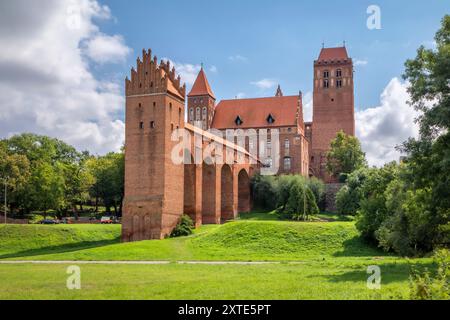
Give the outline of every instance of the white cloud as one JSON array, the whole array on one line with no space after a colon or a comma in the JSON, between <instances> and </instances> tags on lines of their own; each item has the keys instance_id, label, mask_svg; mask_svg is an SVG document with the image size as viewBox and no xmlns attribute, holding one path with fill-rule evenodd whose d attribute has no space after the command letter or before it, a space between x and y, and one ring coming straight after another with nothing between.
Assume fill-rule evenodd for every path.
<instances>
[{"instance_id":1,"label":"white cloud","mask_svg":"<svg viewBox=\"0 0 450 320\"><path fill-rule=\"evenodd\" d=\"M419 132L418 126L414 121L420 114L407 104L409 97L407 90L407 84L402 82L397 78L393 78L386 87L381 95L380 106L360 111L356 113L356 126L357 136L361 141L363 149L366 153L370 165L380 166L386 163L394 160L398 161L401 155L395 148L410 137L417 137Z\"/></svg>"},{"instance_id":2,"label":"white cloud","mask_svg":"<svg viewBox=\"0 0 450 320\"><path fill-rule=\"evenodd\" d=\"M248 58L244 56L237 54L238 55L229 56L228 59L232 62L243 62L248 61Z\"/></svg>"},{"instance_id":3,"label":"white cloud","mask_svg":"<svg viewBox=\"0 0 450 320\"><path fill-rule=\"evenodd\" d=\"M86 55L94 61L101 64L108 63L123 62L132 50L125 45L123 37L121 35L117 35L109 36L101 33L86 42L84 51Z\"/></svg>"},{"instance_id":4,"label":"white cloud","mask_svg":"<svg viewBox=\"0 0 450 320\"><path fill-rule=\"evenodd\" d=\"M259 88L260 89L264 90L269 89L275 87L277 83L272 79L268 79L266 78L258 81L256 81L249 83Z\"/></svg>"},{"instance_id":5,"label":"white cloud","mask_svg":"<svg viewBox=\"0 0 450 320\"><path fill-rule=\"evenodd\" d=\"M218 72L218 68L214 65L210 67L209 70L209 71L213 73L217 73Z\"/></svg>"},{"instance_id":6,"label":"white cloud","mask_svg":"<svg viewBox=\"0 0 450 320\"><path fill-rule=\"evenodd\" d=\"M246 97L246 94L242 92L239 92L236 96L237 99L242 99Z\"/></svg>"},{"instance_id":7,"label":"white cloud","mask_svg":"<svg viewBox=\"0 0 450 320\"><path fill-rule=\"evenodd\" d=\"M7 137L19 132L31 132L60 138L80 149L86 149L96 153L104 153L119 149L124 141L124 123L120 119L123 114L124 98L120 91L121 84L113 82L101 82L89 71L89 64L99 60L83 53L83 44L102 36L93 19L110 19L111 15L109 8L101 5L95 0L44 0L38 1L18 0L0 3L0 80L0 137ZM104 50L105 56L118 58L117 54L111 50ZM124 43L122 38L121 46L123 54Z\"/></svg>"},{"instance_id":8,"label":"white cloud","mask_svg":"<svg viewBox=\"0 0 450 320\"><path fill-rule=\"evenodd\" d=\"M177 74L181 76L181 81L187 83L185 84L189 87L193 85L200 71L201 67L201 65L190 64L188 63L183 63L175 62L167 58L163 58L162 60L165 61L169 61L171 65L175 67L176 71Z\"/></svg>"},{"instance_id":9,"label":"white cloud","mask_svg":"<svg viewBox=\"0 0 450 320\"><path fill-rule=\"evenodd\" d=\"M355 66L365 66L369 63L367 62L369 61L365 60L356 59L354 63Z\"/></svg>"},{"instance_id":10,"label":"white cloud","mask_svg":"<svg viewBox=\"0 0 450 320\"><path fill-rule=\"evenodd\" d=\"M307 93L303 95L303 109L304 121L307 122L311 122L313 118L313 96L311 92L307 92Z\"/></svg>"}]
</instances>

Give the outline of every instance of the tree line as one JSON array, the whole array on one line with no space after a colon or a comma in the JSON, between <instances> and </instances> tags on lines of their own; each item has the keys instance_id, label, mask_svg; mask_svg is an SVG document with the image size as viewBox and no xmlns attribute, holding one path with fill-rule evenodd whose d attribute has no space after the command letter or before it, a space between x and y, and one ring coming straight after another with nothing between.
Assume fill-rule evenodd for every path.
<instances>
[{"instance_id":1,"label":"tree line","mask_svg":"<svg viewBox=\"0 0 450 320\"><path fill-rule=\"evenodd\" d=\"M407 81L411 107L419 111L420 115L417 120L420 130L420 137L410 139L397 148L406 155L400 164L390 163L381 168L368 168L364 161L353 161L347 154L356 154L347 143L338 143L350 138L337 137L329 154L331 162L341 166L328 166L331 172L342 177L346 184L337 195L336 204L339 212L343 214L352 214L357 216L357 226L364 238L388 251L394 251L403 255L422 255L442 247L446 248L450 247L450 16L446 15L442 21L442 27L435 35L436 49L427 49L422 46L418 49L416 58L405 62L406 70L403 78ZM343 163L353 163L346 171L342 173Z\"/></svg>"},{"instance_id":2,"label":"tree line","mask_svg":"<svg viewBox=\"0 0 450 320\"><path fill-rule=\"evenodd\" d=\"M124 153L110 153L104 156L95 156L86 151L80 152L63 141L45 136L27 133L0 140L0 178L3 187L6 182L9 214L20 218L32 213L44 215L50 211L59 217L76 214L85 210L83 206L88 205L94 206L94 211L98 211L99 206L105 207L107 212L120 216L122 207L124 184ZM4 186L0 194L4 197Z\"/></svg>"}]
</instances>

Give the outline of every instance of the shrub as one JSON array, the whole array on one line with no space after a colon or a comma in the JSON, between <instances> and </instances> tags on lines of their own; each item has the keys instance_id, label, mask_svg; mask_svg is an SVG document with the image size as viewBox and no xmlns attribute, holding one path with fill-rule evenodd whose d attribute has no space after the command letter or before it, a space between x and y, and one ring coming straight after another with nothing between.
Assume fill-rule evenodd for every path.
<instances>
[{"instance_id":1,"label":"shrub","mask_svg":"<svg viewBox=\"0 0 450 320\"><path fill-rule=\"evenodd\" d=\"M410 278L411 296L412 300L450 300L450 251L443 249L437 251L434 256L434 260L437 265L437 271L434 276L427 270L422 274L416 271L413 272Z\"/></svg>"},{"instance_id":2,"label":"shrub","mask_svg":"<svg viewBox=\"0 0 450 320\"><path fill-rule=\"evenodd\" d=\"M319 209L324 210L325 210L325 184L320 180L314 177L311 178L306 180L307 185L314 195L316 203Z\"/></svg>"},{"instance_id":3,"label":"shrub","mask_svg":"<svg viewBox=\"0 0 450 320\"><path fill-rule=\"evenodd\" d=\"M291 188L289 198L287 203L285 212L293 219L307 221L311 215L315 215L319 214L319 212L313 192L305 184L299 183L294 183Z\"/></svg>"},{"instance_id":4,"label":"shrub","mask_svg":"<svg viewBox=\"0 0 450 320\"><path fill-rule=\"evenodd\" d=\"M339 190L339 191L336 195L336 203L337 213L341 215L356 215L357 211L360 206L360 199L358 195L358 192L354 189L349 188L349 186L345 186Z\"/></svg>"},{"instance_id":5,"label":"shrub","mask_svg":"<svg viewBox=\"0 0 450 320\"><path fill-rule=\"evenodd\" d=\"M189 216L185 215L183 215L180 220L180 221L172 232L170 236L170 237L174 238L175 237L187 236L193 234L194 224L192 220Z\"/></svg>"},{"instance_id":6,"label":"shrub","mask_svg":"<svg viewBox=\"0 0 450 320\"><path fill-rule=\"evenodd\" d=\"M251 188L255 207L263 209L267 209L272 210L276 208L277 200L276 186L276 182L275 177L269 176L255 175L251 181Z\"/></svg>"}]
</instances>

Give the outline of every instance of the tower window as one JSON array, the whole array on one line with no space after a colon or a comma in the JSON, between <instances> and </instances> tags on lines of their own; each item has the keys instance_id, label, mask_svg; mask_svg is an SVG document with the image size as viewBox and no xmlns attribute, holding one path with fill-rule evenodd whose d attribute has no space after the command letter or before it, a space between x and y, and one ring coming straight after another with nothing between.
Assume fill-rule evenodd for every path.
<instances>
[{"instance_id":1,"label":"tower window","mask_svg":"<svg viewBox=\"0 0 450 320\"><path fill-rule=\"evenodd\" d=\"M140 83L139 86L139 88L142 88L142 83Z\"/></svg>"},{"instance_id":2,"label":"tower window","mask_svg":"<svg viewBox=\"0 0 450 320\"><path fill-rule=\"evenodd\" d=\"M197 107L196 110L196 120L200 120L201 112L201 111L200 107Z\"/></svg>"},{"instance_id":3,"label":"tower window","mask_svg":"<svg viewBox=\"0 0 450 320\"><path fill-rule=\"evenodd\" d=\"M336 82L336 86L337 88L341 88L342 86L342 80L337 80Z\"/></svg>"},{"instance_id":4,"label":"tower window","mask_svg":"<svg viewBox=\"0 0 450 320\"><path fill-rule=\"evenodd\" d=\"M328 79L329 77L329 71L327 70L325 71L324 71L323 75L325 79Z\"/></svg>"},{"instance_id":5,"label":"tower window","mask_svg":"<svg viewBox=\"0 0 450 320\"><path fill-rule=\"evenodd\" d=\"M153 86L153 82L151 82L150 85L151 89Z\"/></svg>"},{"instance_id":6,"label":"tower window","mask_svg":"<svg viewBox=\"0 0 450 320\"><path fill-rule=\"evenodd\" d=\"M189 113L189 120L192 121L194 120L194 109L192 108L190 108Z\"/></svg>"},{"instance_id":7,"label":"tower window","mask_svg":"<svg viewBox=\"0 0 450 320\"><path fill-rule=\"evenodd\" d=\"M327 79L325 79L323 83L323 87L325 88L329 88L329 80Z\"/></svg>"},{"instance_id":8,"label":"tower window","mask_svg":"<svg viewBox=\"0 0 450 320\"><path fill-rule=\"evenodd\" d=\"M290 148L290 143L289 139L285 139L285 150L288 155Z\"/></svg>"},{"instance_id":9,"label":"tower window","mask_svg":"<svg viewBox=\"0 0 450 320\"><path fill-rule=\"evenodd\" d=\"M156 107L156 102L153 102L153 107Z\"/></svg>"},{"instance_id":10,"label":"tower window","mask_svg":"<svg viewBox=\"0 0 450 320\"><path fill-rule=\"evenodd\" d=\"M342 77L342 70L340 69L339 68L336 72L336 77L338 77L338 78Z\"/></svg>"},{"instance_id":11,"label":"tower window","mask_svg":"<svg viewBox=\"0 0 450 320\"><path fill-rule=\"evenodd\" d=\"M205 106L202 111L202 120L206 120L207 118L207 109Z\"/></svg>"},{"instance_id":12,"label":"tower window","mask_svg":"<svg viewBox=\"0 0 450 320\"><path fill-rule=\"evenodd\" d=\"M275 118L271 115L273 114L269 114L269 115L266 120L268 120L266 121L270 124L273 124L275 122Z\"/></svg>"},{"instance_id":13,"label":"tower window","mask_svg":"<svg viewBox=\"0 0 450 320\"><path fill-rule=\"evenodd\" d=\"M152 121L150 123L150 128L153 129L155 128L155 123L156 122Z\"/></svg>"},{"instance_id":14,"label":"tower window","mask_svg":"<svg viewBox=\"0 0 450 320\"><path fill-rule=\"evenodd\" d=\"M140 109L142 106L142 104L140 103L138 105Z\"/></svg>"},{"instance_id":15,"label":"tower window","mask_svg":"<svg viewBox=\"0 0 450 320\"><path fill-rule=\"evenodd\" d=\"M242 126L243 122L240 116L237 116L237 118L235 120L236 125L240 126L241 124Z\"/></svg>"},{"instance_id":16,"label":"tower window","mask_svg":"<svg viewBox=\"0 0 450 320\"><path fill-rule=\"evenodd\" d=\"M145 123L141 122L140 121L139 126L140 129L144 129L144 124Z\"/></svg>"}]
</instances>

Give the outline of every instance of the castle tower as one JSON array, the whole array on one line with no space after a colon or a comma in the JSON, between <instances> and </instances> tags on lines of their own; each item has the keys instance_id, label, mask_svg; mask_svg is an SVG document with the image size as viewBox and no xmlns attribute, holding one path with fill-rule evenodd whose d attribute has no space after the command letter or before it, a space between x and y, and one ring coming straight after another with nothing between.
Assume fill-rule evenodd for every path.
<instances>
[{"instance_id":1,"label":"castle tower","mask_svg":"<svg viewBox=\"0 0 450 320\"><path fill-rule=\"evenodd\" d=\"M190 92L188 95L188 123L199 126L204 130L208 130L211 126L214 114L215 104L216 99L212 91L202 65L202 67Z\"/></svg>"},{"instance_id":2,"label":"castle tower","mask_svg":"<svg viewBox=\"0 0 450 320\"><path fill-rule=\"evenodd\" d=\"M134 241L154 239L160 239L169 234L178 222L183 212L184 180L184 167L173 163L170 157L171 151L176 142L171 141L172 132L178 128L184 128L184 111L186 86L180 84L180 76L176 77L175 69L171 67L169 62L158 62L156 57L152 58L150 50L143 52L143 57L137 59L137 69L131 69L131 79L125 79L126 93L125 189L122 237L123 241Z\"/></svg>"},{"instance_id":3,"label":"castle tower","mask_svg":"<svg viewBox=\"0 0 450 320\"><path fill-rule=\"evenodd\" d=\"M353 71L353 64L352 60L348 55L345 47L340 47L336 48L323 48L318 59L314 63L314 85L313 108L312 141L311 167L314 175L323 179L327 182L334 182L332 178L326 173L326 154L330 147L331 140L335 138L337 133L342 130L349 135L355 135L354 94Z\"/></svg>"}]
</instances>

